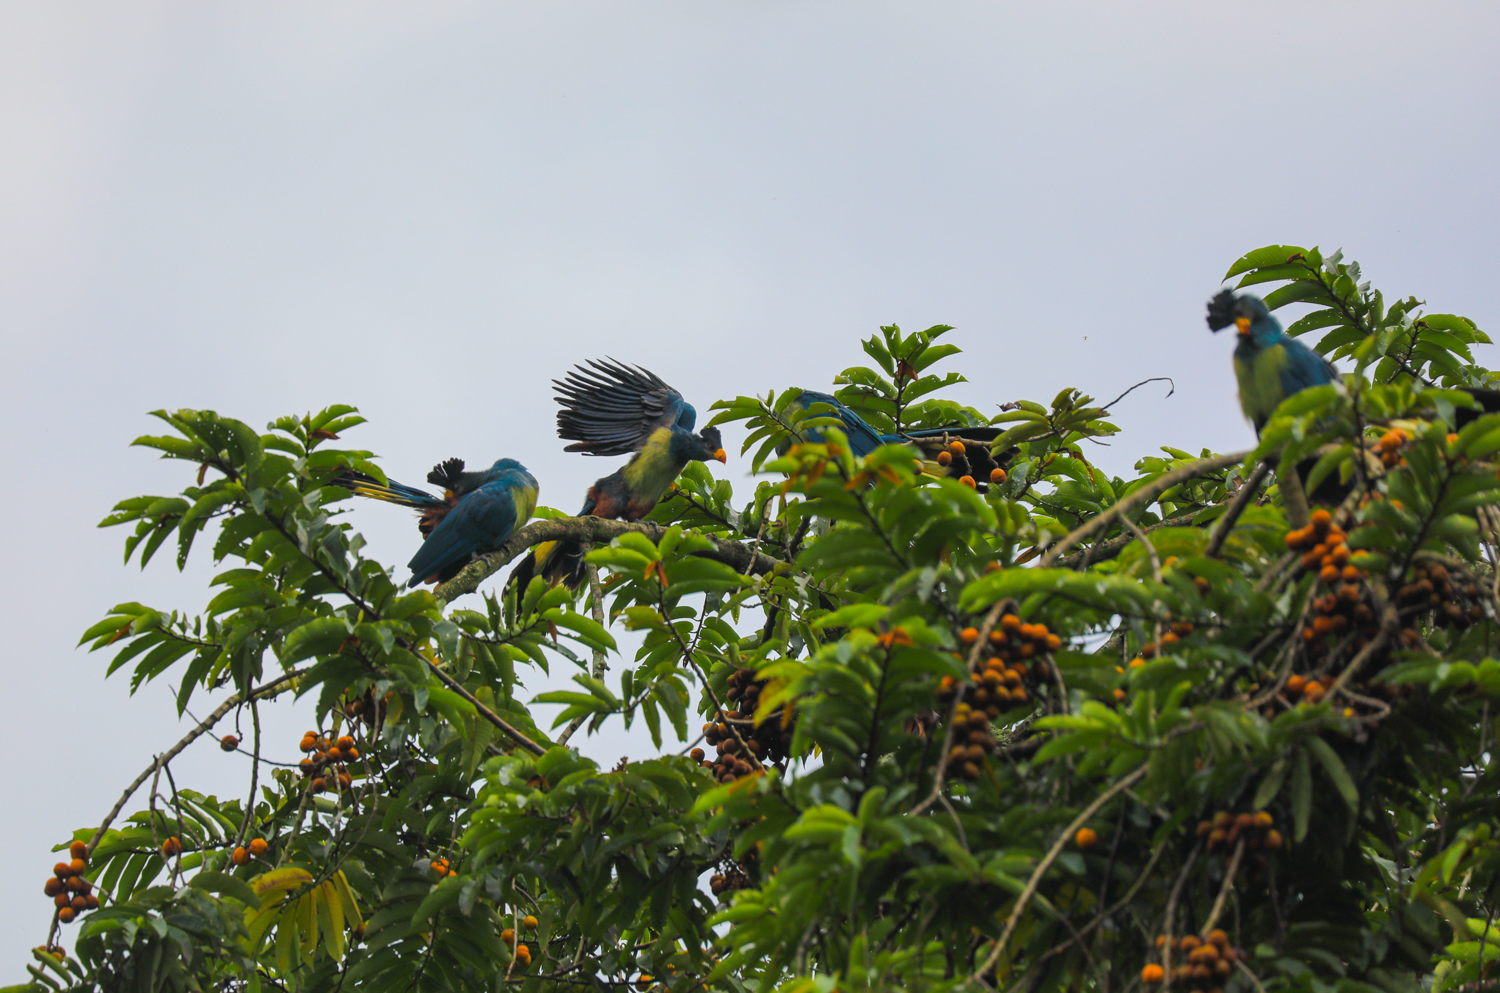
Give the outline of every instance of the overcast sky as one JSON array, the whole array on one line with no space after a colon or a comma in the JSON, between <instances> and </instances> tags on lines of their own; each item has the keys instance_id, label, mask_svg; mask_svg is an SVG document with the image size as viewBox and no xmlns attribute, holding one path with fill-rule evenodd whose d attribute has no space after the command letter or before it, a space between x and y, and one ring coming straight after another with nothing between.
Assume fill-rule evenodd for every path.
<instances>
[{"instance_id":1,"label":"overcast sky","mask_svg":"<svg viewBox=\"0 0 1500 993\"><path fill-rule=\"evenodd\" d=\"M982 409L1075 386L1106 400L1146 376L1173 376L1177 390L1141 389L1116 409L1122 436L1094 455L1116 473L1162 444L1229 451L1253 439L1236 406L1227 339L1206 332L1202 306L1238 255L1270 242L1343 248L1389 296L1412 294L1495 329L1497 20L1494 3L712 3L108 4L9 0L0 7L0 402L8 479L3 490L8 719L0 724L11 813L0 827L0 982L21 980L24 950L44 939L50 846L102 818L128 780L183 733L163 686L130 697L124 674L102 681L107 658L73 648L80 633L119 601L198 611L210 563L121 568L122 531L93 527L121 497L178 491L194 473L127 444L156 427L149 409L206 406L260 427L278 415L352 402L372 421L345 438L379 453L392 476L417 482L437 459L519 457L541 481L542 503L572 510L608 462L561 453L548 383L576 360L607 354L650 367L696 403L794 385L824 388L880 324L952 324L968 382L952 395ZM373 504L356 511L374 558L404 564L418 538L405 513ZM173 763L179 785L238 793L244 762L206 744ZM308 720L306 710L268 717L287 759ZM624 746L614 736L583 747L612 764ZM743 481L744 461L713 469Z\"/></svg>"}]
</instances>

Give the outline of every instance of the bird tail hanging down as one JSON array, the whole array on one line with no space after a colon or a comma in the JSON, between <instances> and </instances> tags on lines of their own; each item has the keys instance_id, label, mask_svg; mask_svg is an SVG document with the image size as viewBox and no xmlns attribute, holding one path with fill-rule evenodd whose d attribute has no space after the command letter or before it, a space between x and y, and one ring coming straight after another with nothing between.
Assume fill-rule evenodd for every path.
<instances>
[{"instance_id":1,"label":"bird tail hanging down","mask_svg":"<svg viewBox=\"0 0 1500 993\"><path fill-rule=\"evenodd\" d=\"M539 543L523 558L510 575L506 585L516 587L518 595L523 595L534 577L541 576L550 587L561 584L571 591L576 591L582 584L585 573L583 544L575 538Z\"/></svg>"}]
</instances>

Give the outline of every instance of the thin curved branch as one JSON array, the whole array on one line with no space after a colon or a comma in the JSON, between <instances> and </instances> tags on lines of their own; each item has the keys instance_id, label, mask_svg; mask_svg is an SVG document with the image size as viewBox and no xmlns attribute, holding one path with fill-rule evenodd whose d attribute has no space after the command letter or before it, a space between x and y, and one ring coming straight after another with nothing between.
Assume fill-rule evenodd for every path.
<instances>
[{"instance_id":1,"label":"thin curved branch","mask_svg":"<svg viewBox=\"0 0 1500 993\"><path fill-rule=\"evenodd\" d=\"M1053 567L1063 553L1085 539L1106 528L1118 518L1140 506L1150 503L1168 490L1190 479L1242 462L1250 452L1239 452L1202 459L1169 472L1129 494L1102 513L1085 522L1050 547L1041 559L1040 566L1044 568Z\"/></svg>"},{"instance_id":2,"label":"thin curved branch","mask_svg":"<svg viewBox=\"0 0 1500 993\"><path fill-rule=\"evenodd\" d=\"M245 699L253 700L273 696L308 670L300 669L287 673L259 687L254 688L243 698L237 693L232 695L168 750L160 755L129 785L88 842L87 851L90 856L109 827L133 794L147 779L156 773L195 740L210 729L221 719Z\"/></svg>"},{"instance_id":3,"label":"thin curved branch","mask_svg":"<svg viewBox=\"0 0 1500 993\"><path fill-rule=\"evenodd\" d=\"M1103 792L1071 822L1037 866L1007 919L1003 932L983 964L970 975L970 982L977 984L997 963L1016 928L1027 905L1038 889L1042 877L1077 831L1112 798L1127 789L1146 775L1150 765L1148 761Z\"/></svg>"}]
</instances>

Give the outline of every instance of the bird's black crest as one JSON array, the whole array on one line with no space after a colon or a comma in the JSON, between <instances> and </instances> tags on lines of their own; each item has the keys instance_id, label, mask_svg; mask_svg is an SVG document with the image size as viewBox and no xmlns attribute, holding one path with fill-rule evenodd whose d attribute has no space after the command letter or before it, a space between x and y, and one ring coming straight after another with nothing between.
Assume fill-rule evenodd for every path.
<instances>
[{"instance_id":1,"label":"bird's black crest","mask_svg":"<svg viewBox=\"0 0 1500 993\"><path fill-rule=\"evenodd\" d=\"M1207 323L1210 329L1216 332L1225 328L1234 323L1235 319L1235 308L1237 300L1232 290L1224 289L1209 301L1207 307Z\"/></svg>"},{"instance_id":2,"label":"bird's black crest","mask_svg":"<svg viewBox=\"0 0 1500 993\"><path fill-rule=\"evenodd\" d=\"M717 426L708 426L701 429L699 436L705 443L712 446L716 449L723 448L720 430Z\"/></svg>"},{"instance_id":3,"label":"bird's black crest","mask_svg":"<svg viewBox=\"0 0 1500 993\"><path fill-rule=\"evenodd\" d=\"M452 489L464 471L465 465L464 460L457 458L451 458L440 463L427 474L427 482L445 489Z\"/></svg>"}]
</instances>

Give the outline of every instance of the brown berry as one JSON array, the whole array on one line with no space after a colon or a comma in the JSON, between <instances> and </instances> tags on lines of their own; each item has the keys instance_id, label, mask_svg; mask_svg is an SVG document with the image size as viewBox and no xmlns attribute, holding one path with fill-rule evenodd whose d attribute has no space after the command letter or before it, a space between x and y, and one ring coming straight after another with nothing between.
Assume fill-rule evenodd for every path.
<instances>
[{"instance_id":1,"label":"brown berry","mask_svg":"<svg viewBox=\"0 0 1500 993\"><path fill-rule=\"evenodd\" d=\"M64 881L55 876L46 879L44 891L47 896L54 897L63 892L64 888Z\"/></svg>"},{"instance_id":2,"label":"brown berry","mask_svg":"<svg viewBox=\"0 0 1500 993\"><path fill-rule=\"evenodd\" d=\"M86 870L87 866L85 860L81 858L73 858L69 864L70 875L77 876L82 875Z\"/></svg>"},{"instance_id":3,"label":"brown berry","mask_svg":"<svg viewBox=\"0 0 1500 993\"><path fill-rule=\"evenodd\" d=\"M88 854L88 848L86 843L82 841L73 841L69 847L69 851L71 859L86 859Z\"/></svg>"},{"instance_id":4,"label":"brown berry","mask_svg":"<svg viewBox=\"0 0 1500 993\"><path fill-rule=\"evenodd\" d=\"M228 752L232 752L237 750L239 746L239 740L236 736L232 735L226 735L221 738L220 745L221 750Z\"/></svg>"},{"instance_id":5,"label":"brown berry","mask_svg":"<svg viewBox=\"0 0 1500 993\"><path fill-rule=\"evenodd\" d=\"M71 902L71 897L65 892L54 895L54 905L59 908L69 906Z\"/></svg>"},{"instance_id":6,"label":"brown berry","mask_svg":"<svg viewBox=\"0 0 1500 993\"><path fill-rule=\"evenodd\" d=\"M938 453L936 461L940 465L945 467L950 465L952 462L952 455L947 451L942 451Z\"/></svg>"},{"instance_id":7,"label":"brown berry","mask_svg":"<svg viewBox=\"0 0 1500 993\"><path fill-rule=\"evenodd\" d=\"M1265 847L1271 849L1279 849L1283 843L1283 839L1279 831L1273 829L1266 832L1264 840Z\"/></svg>"},{"instance_id":8,"label":"brown berry","mask_svg":"<svg viewBox=\"0 0 1500 993\"><path fill-rule=\"evenodd\" d=\"M58 909L58 919L64 924L72 923L76 916L76 911L71 906Z\"/></svg>"},{"instance_id":9,"label":"brown berry","mask_svg":"<svg viewBox=\"0 0 1500 993\"><path fill-rule=\"evenodd\" d=\"M72 875L72 870L69 863L61 862L55 864L54 869L55 876L60 879L65 879Z\"/></svg>"}]
</instances>

